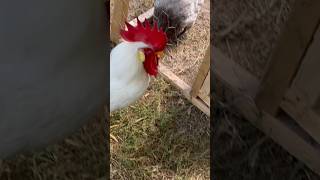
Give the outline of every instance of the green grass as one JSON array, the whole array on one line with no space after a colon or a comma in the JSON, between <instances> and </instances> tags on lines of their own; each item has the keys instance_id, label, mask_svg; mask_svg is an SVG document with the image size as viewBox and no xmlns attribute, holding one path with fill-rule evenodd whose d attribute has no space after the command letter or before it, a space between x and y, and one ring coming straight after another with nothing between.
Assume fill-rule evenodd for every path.
<instances>
[{"instance_id":1,"label":"green grass","mask_svg":"<svg viewBox=\"0 0 320 180\"><path fill-rule=\"evenodd\" d=\"M114 138L111 138L111 168L112 179L209 179L209 138L209 118L191 104L178 92L163 80L159 78L154 81L145 95L141 100L129 107L111 115L111 133Z\"/></svg>"}]
</instances>

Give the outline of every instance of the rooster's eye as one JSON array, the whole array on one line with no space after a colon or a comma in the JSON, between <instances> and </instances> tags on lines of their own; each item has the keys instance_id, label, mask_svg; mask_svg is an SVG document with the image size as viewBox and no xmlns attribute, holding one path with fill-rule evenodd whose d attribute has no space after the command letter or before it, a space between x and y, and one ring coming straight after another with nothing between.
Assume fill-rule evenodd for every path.
<instances>
[{"instance_id":1,"label":"rooster's eye","mask_svg":"<svg viewBox=\"0 0 320 180\"><path fill-rule=\"evenodd\" d=\"M137 58L140 62L144 62L145 60L145 55L143 51L144 50L138 50L137 54Z\"/></svg>"}]
</instances>

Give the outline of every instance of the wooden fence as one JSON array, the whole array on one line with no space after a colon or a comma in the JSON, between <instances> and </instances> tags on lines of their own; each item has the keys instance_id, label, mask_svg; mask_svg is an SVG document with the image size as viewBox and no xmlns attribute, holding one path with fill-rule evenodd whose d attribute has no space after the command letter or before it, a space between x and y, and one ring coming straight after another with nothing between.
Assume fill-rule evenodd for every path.
<instances>
[{"instance_id":1,"label":"wooden fence","mask_svg":"<svg viewBox=\"0 0 320 180\"><path fill-rule=\"evenodd\" d=\"M320 174L320 69L320 0L297 0L291 15L288 20L284 28L272 55L264 76L260 82L259 80L237 64L223 55L218 49L214 48L213 53L214 62L213 67L214 74L221 89L215 89L218 98L228 102L232 107L284 148L290 153L302 161L317 173Z\"/></svg>"}]
</instances>

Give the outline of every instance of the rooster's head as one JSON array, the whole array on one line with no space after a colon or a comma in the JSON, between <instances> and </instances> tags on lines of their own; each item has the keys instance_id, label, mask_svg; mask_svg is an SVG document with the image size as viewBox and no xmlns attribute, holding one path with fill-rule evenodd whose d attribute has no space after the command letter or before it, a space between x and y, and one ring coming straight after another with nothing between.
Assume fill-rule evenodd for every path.
<instances>
[{"instance_id":1,"label":"rooster's head","mask_svg":"<svg viewBox=\"0 0 320 180\"><path fill-rule=\"evenodd\" d=\"M145 69L147 73L153 76L156 76L158 72L158 61L162 56L167 43L167 37L165 32L161 28L159 29L155 20L153 20L153 25L152 27L147 19L142 23L137 17L137 24L135 27L127 22L125 22L127 30L122 29L120 32L121 37L126 41L131 42L142 42L149 46L148 47L140 49L138 53L138 59L142 61Z\"/></svg>"}]
</instances>

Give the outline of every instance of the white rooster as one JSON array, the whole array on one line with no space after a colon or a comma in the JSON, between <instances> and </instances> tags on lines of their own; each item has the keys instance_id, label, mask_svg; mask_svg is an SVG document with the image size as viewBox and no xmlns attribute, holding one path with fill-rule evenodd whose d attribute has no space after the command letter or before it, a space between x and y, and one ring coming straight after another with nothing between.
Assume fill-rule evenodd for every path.
<instances>
[{"instance_id":1,"label":"white rooster","mask_svg":"<svg viewBox=\"0 0 320 180\"><path fill-rule=\"evenodd\" d=\"M158 72L158 61L161 57L167 43L167 37L161 28L159 29L155 20L152 27L147 19L142 24L137 17L137 26L135 27L126 22L127 30L121 30L120 35L124 41L122 42L112 49L110 56L110 112L123 108L133 103L141 97L147 89L150 81L150 76L156 76Z\"/></svg>"}]
</instances>

